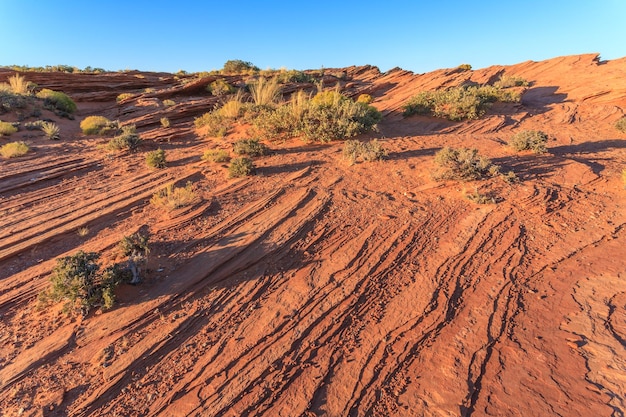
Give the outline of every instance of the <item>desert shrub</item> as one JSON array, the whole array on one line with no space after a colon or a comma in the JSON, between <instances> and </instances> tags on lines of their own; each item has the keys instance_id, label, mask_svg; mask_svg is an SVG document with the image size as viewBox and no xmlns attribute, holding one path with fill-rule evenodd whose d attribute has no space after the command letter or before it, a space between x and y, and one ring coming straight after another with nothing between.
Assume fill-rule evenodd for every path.
<instances>
[{"instance_id":1,"label":"desert shrub","mask_svg":"<svg viewBox=\"0 0 626 417\"><path fill-rule=\"evenodd\" d=\"M230 161L230 157L229 153L225 150L221 149L213 149L203 152L202 160L218 163L222 163Z\"/></svg>"},{"instance_id":2,"label":"desert shrub","mask_svg":"<svg viewBox=\"0 0 626 417\"><path fill-rule=\"evenodd\" d=\"M352 137L376 128L377 123L382 119L382 114L374 107L363 103L355 102L340 94L332 91L319 93L311 100L311 104L305 113L303 117L301 130L306 140L313 141L328 142L332 140Z\"/></svg>"},{"instance_id":3,"label":"desert shrub","mask_svg":"<svg viewBox=\"0 0 626 417\"><path fill-rule=\"evenodd\" d=\"M284 140L300 135L303 116L302 109L298 109L293 101L289 104L281 106L275 109L267 108L260 108L254 115L251 120L254 135L266 140Z\"/></svg>"},{"instance_id":4,"label":"desert shrub","mask_svg":"<svg viewBox=\"0 0 626 417\"><path fill-rule=\"evenodd\" d=\"M122 150L126 149L131 151L136 150L141 142L141 138L139 136L136 132L135 125L126 125L128 126L123 126L120 135L114 137L108 142L107 147L110 150Z\"/></svg>"},{"instance_id":5,"label":"desert shrub","mask_svg":"<svg viewBox=\"0 0 626 417\"><path fill-rule=\"evenodd\" d=\"M265 144L260 143L258 139L241 139L234 143L233 148L233 152L238 155L259 156L265 155L269 152L269 148Z\"/></svg>"},{"instance_id":6,"label":"desert shrub","mask_svg":"<svg viewBox=\"0 0 626 417\"><path fill-rule=\"evenodd\" d=\"M247 74L258 72L259 68L255 66L250 62L239 60L228 60L224 65L221 71L224 74L236 74L249 73Z\"/></svg>"},{"instance_id":7,"label":"desert shrub","mask_svg":"<svg viewBox=\"0 0 626 417\"><path fill-rule=\"evenodd\" d=\"M212 137L220 137L224 136L227 132L231 122L227 119L222 116L219 111L214 111L206 113L199 117L194 120L194 126L198 129L202 129L207 136Z\"/></svg>"},{"instance_id":8,"label":"desert shrub","mask_svg":"<svg viewBox=\"0 0 626 417\"><path fill-rule=\"evenodd\" d=\"M367 94L360 94L356 101L360 103L369 104L373 101L373 99L371 95Z\"/></svg>"},{"instance_id":9,"label":"desert shrub","mask_svg":"<svg viewBox=\"0 0 626 417\"><path fill-rule=\"evenodd\" d=\"M440 168L432 174L435 180L474 180L479 179L489 174L493 174L497 173L497 167L493 165L489 159L478 155L477 149L460 148L458 149L446 147L435 153L435 162Z\"/></svg>"},{"instance_id":10,"label":"desert shrub","mask_svg":"<svg viewBox=\"0 0 626 417\"><path fill-rule=\"evenodd\" d=\"M548 135L541 131L529 130L517 132L508 143L515 151L531 150L536 153L545 153L547 150L546 144L548 140Z\"/></svg>"},{"instance_id":11,"label":"desert shrub","mask_svg":"<svg viewBox=\"0 0 626 417\"><path fill-rule=\"evenodd\" d=\"M162 117L160 120L161 126L164 128L169 128L170 126L170 122L168 118L166 117Z\"/></svg>"},{"instance_id":12,"label":"desert shrub","mask_svg":"<svg viewBox=\"0 0 626 417\"><path fill-rule=\"evenodd\" d=\"M128 264L130 272L132 276L129 284L136 284L141 281L140 272L140 266L147 263L147 256L150 252L149 245L149 234L140 232L138 232L128 236L124 236L122 240L119 242L118 247L121 251L123 255L128 257Z\"/></svg>"},{"instance_id":13,"label":"desert shrub","mask_svg":"<svg viewBox=\"0 0 626 417\"><path fill-rule=\"evenodd\" d=\"M43 122L41 125L41 129L42 131L48 139L53 140L58 140L60 137L60 128L55 123L49 122Z\"/></svg>"},{"instance_id":14,"label":"desert shrub","mask_svg":"<svg viewBox=\"0 0 626 417\"><path fill-rule=\"evenodd\" d=\"M156 168L166 168L166 158L165 151L159 148L159 149L146 153L146 163L149 167Z\"/></svg>"},{"instance_id":15,"label":"desert shrub","mask_svg":"<svg viewBox=\"0 0 626 417\"><path fill-rule=\"evenodd\" d=\"M518 182L520 181L518 176L516 175L514 171L508 171L506 174L502 173L501 176L502 179L509 184L513 184Z\"/></svg>"},{"instance_id":16,"label":"desert shrub","mask_svg":"<svg viewBox=\"0 0 626 417\"><path fill-rule=\"evenodd\" d=\"M117 131L119 128L119 124L115 121L111 121L103 116L93 115L87 117L81 121L80 126L83 133L87 135L98 134L103 134Z\"/></svg>"},{"instance_id":17,"label":"desert shrub","mask_svg":"<svg viewBox=\"0 0 626 417\"><path fill-rule=\"evenodd\" d=\"M221 96L235 93L237 89L223 79L220 78L216 80L209 84L206 88L208 92L215 96Z\"/></svg>"},{"instance_id":18,"label":"desert shrub","mask_svg":"<svg viewBox=\"0 0 626 417\"><path fill-rule=\"evenodd\" d=\"M381 160L386 156L387 156L387 152L379 141L375 139L364 143L364 148L361 157L365 162L369 162Z\"/></svg>"},{"instance_id":19,"label":"desert shrub","mask_svg":"<svg viewBox=\"0 0 626 417\"><path fill-rule=\"evenodd\" d=\"M132 93L120 93L116 98L116 100L118 103L130 98L134 96L134 94Z\"/></svg>"},{"instance_id":20,"label":"desert shrub","mask_svg":"<svg viewBox=\"0 0 626 417\"><path fill-rule=\"evenodd\" d=\"M521 77L513 76L502 75L499 80L494 83L493 86L501 89L515 87L525 87L529 85L528 81Z\"/></svg>"},{"instance_id":21,"label":"desert shrub","mask_svg":"<svg viewBox=\"0 0 626 417\"><path fill-rule=\"evenodd\" d=\"M374 139L374 140L363 142L356 140L347 140L344 144L342 151L343 157L352 164L358 161L359 159L365 162L369 162L381 160L387 155L386 151L378 140Z\"/></svg>"},{"instance_id":22,"label":"desert shrub","mask_svg":"<svg viewBox=\"0 0 626 417\"><path fill-rule=\"evenodd\" d=\"M615 127L618 131L626 133L626 116L625 116L621 118L615 123Z\"/></svg>"},{"instance_id":23,"label":"desert shrub","mask_svg":"<svg viewBox=\"0 0 626 417\"><path fill-rule=\"evenodd\" d=\"M37 92L37 97L44 100L44 105L53 109L66 113L70 114L76 111L77 107L73 100L68 96L64 93L47 89L42 89L38 94Z\"/></svg>"},{"instance_id":24,"label":"desert shrub","mask_svg":"<svg viewBox=\"0 0 626 417\"><path fill-rule=\"evenodd\" d=\"M22 141L15 142L7 143L0 148L0 155L7 159L10 158L22 156L26 154L30 151L30 147L26 143Z\"/></svg>"},{"instance_id":25,"label":"desert shrub","mask_svg":"<svg viewBox=\"0 0 626 417\"><path fill-rule=\"evenodd\" d=\"M99 254L94 252L86 252L80 251L73 255L57 259L57 263L50 277L51 287L40 294L39 299L42 303L56 302L64 300L67 302L64 308L67 312L72 312L81 311L84 315L101 300L101 289L98 284L98 272L100 265L96 262L99 258Z\"/></svg>"},{"instance_id":26,"label":"desert shrub","mask_svg":"<svg viewBox=\"0 0 626 417\"><path fill-rule=\"evenodd\" d=\"M10 90L4 91L0 88L0 111L2 113L26 107L27 103L26 97L19 95L13 94Z\"/></svg>"},{"instance_id":27,"label":"desert shrub","mask_svg":"<svg viewBox=\"0 0 626 417\"><path fill-rule=\"evenodd\" d=\"M288 82L297 83L307 83L314 82L314 77L302 71L296 70L281 70L272 75L274 75L277 78L278 82L283 84ZM263 72L260 73L264 76Z\"/></svg>"},{"instance_id":28,"label":"desert shrub","mask_svg":"<svg viewBox=\"0 0 626 417\"><path fill-rule=\"evenodd\" d=\"M456 68L462 71L468 71L472 69L472 66L469 64L461 64Z\"/></svg>"},{"instance_id":29,"label":"desert shrub","mask_svg":"<svg viewBox=\"0 0 626 417\"><path fill-rule=\"evenodd\" d=\"M241 177L248 176L252 174L255 168L253 163L251 159L244 157L232 159L228 169L229 178L236 178Z\"/></svg>"},{"instance_id":30,"label":"desert shrub","mask_svg":"<svg viewBox=\"0 0 626 417\"><path fill-rule=\"evenodd\" d=\"M493 197L489 195L480 193L476 187L473 193L465 194L465 197L469 200L477 204L495 204L497 200Z\"/></svg>"},{"instance_id":31,"label":"desert shrub","mask_svg":"<svg viewBox=\"0 0 626 417\"><path fill-rule=\"evenodd\" d=\"M491 103L498 101L507 102L518 102L521 98L521 93L511 90L505 90L497 88L493 86L476 86L468 85L433 91L420 92L408 100L404 107L404 115L409 116L415 114L428 114L438 117L445 118L452 121L457 121L469 119L476 119L482 116Z\"/></svg>"},{"instance_id":32,"label":"desert shrub","mask_svg":"<svg viewBox=\"0 0 626 417\"><path fill-rule=\"evenodd\" d=\"M167 107L170 107L175 105L176 104L174 100L168 99L164 100L163 101L163 105Z\"/></svg>"},{"instance_id":33,"label":"desert shrub","mask_svg":"<svg viewBox=\"0 0 626 417\"><path fill-rule=\"evenodd\" d=\"M155 193L152 197L150 202L157 207L163 208L167 210L172 210L195 204L199 199L192 183L188 182L184 187L176 187L173 183L169 184L163 189Z\"/></svg>"},{"instance_id":34,"label":"desert shrub","mask_svg":"<svg viewBox=\"0 0 626 417\"><path fill-rule=\"evenodd\" d=\"M278 100L280 95L281 87L276 78L268 79L262 77L249 86L251 95L254 102L257 106L266 106L275 104Z\"/></svg>"},{"instance_id":35,"label":"desert shrub","mask_svg":"<svg viewBox=\"0 0 626 417\"><path fill-rule=\"evenodd\" d=\"M12 123L0 121L0 136L6 135L7 136L17 132L19 130Z\"/></svg>"}]
</instances>

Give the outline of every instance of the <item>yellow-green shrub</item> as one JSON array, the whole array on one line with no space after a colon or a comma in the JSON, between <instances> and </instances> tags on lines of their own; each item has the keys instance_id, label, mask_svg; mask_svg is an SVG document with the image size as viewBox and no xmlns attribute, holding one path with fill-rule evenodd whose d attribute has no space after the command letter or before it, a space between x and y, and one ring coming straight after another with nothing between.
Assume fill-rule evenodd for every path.
<instances>
[{"instance_id":1,"label":"yellow-green shrub","mask_svg":"<svg viewBox=\"0 0 626 417\"><path fill-rule=\"evenodd\" d=\"M26 143L22 141L17 141L19 142L14 142L8 143L0 147L0 155L6 158L10 158L22 156L26 154L30 151L30 147Z\"/></svg>"},{"instance_id":2,"label":"yellow-green shrub","mask_svg":"<svg viewBox=\"0 0 626 417\"><path fill-rule=\"evenodd\" d=\"M54 91L49 89L42 89L37 95L38 98L43 99L45 104L53 108L62 112L69 113L73 113L76 111L77 107L73 100L63 92Z\"/></svg>"},{"instance_id":3,"label":"yellow-green shrub","mask_svg":"<svg viewBox=\"0 0 626 417\"><path fill-rule=\"evenodd\" d=\"M0 136L7 135L7 136L17 132L18 131L17 127L13 126L13 124L6 122L0 121Z\"/></svg>"}]
</instances>

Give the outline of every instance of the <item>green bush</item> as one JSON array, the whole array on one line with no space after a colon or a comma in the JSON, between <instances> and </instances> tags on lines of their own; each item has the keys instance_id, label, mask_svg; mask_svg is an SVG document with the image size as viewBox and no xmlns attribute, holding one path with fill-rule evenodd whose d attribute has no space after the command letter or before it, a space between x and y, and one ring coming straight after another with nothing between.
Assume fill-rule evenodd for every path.
<instances>
[{"instance_id":1,"label":"green bush","mask_svg":"<svg viewBox=\"0 0 626 417\"><path fill-rule=\"evenodd\" d=\"M26 143L22 141L17 141L19 142L14 142L8 143L0 147L0 155L7 159L10 158L22 156L26 154L30 151L30 147Z\"/></svg>"},{"instance_id":2,"label":"green bush","mask_svg":"<svg viewBox=\"0 0 626 417\"><path fill-rule=\"evenodd\" d=\"M230 179L231 178L236 178L241 177L248 176L252 174L255 168L253 163L251 159L244 157L232 159L228 169Z\"/></svg>"},{"instance_id":3,"label":"green bush","mask_svg":"<svg viewBox=\"0 0 626 417\"><path fill-rule=\"evenodd\" d=\"M221 149L212 149L204 152L202 159L208 161L218 163L222 163L230 161L230 157L229 153L225 150Z\"/></svg>"},{"instance_id":4,"label":"green bush","mask_svg":"<svg viewBox=\"0 0 626 417\"><path fill-rule=\"evenodd\" d=\"M238 155L259 156L265 155L269 152L269 148L265 144L260 143L258 139L242 139L234 143L233 148L233 152Z\"/></svg>"},{"instance_id":5,"label":"green bush","mask_svg":"<svg viewBox=\"0 0 626 417\"><path fill-rule=\"evenodd\" d=\"M47 106L62 112L70 114L76 111L77 107L73 100L68 96L64 93L47 89L42 89L38 94L37 92L37 97L44 100L44 104Z\"/></svg>"},{"instance_id":6,"label":"green bush","mask_svg":"<svg viewBox=\"0 0 626 417\"><path fill-rule=\"evenodd\" d=\"M56 140L60 139L60 129L55 123L49 122L43 122L41 125L41 129L47 138L51 140Z\"/></svg>"},{"instance_id":7,"label":"green bush","mask_svg":"<svg viewBox=\"0 0 626 417\"><path fill-rule=\"evenodd\" d=\"M306 140L313 141L328 142L337 139L349 138L376 128L377 123L382 119L382 115L375 107L362 103L353 101L342 95L335 95L324 92L317 95L312 99L311 104L303 116L301 129Z\"/></svg>"},{"instance_id":8,"label":"green bush","mask_svg":"<svg viewBox=\"0 0 626 417\"><path fill-rule=\"evenodd\" d=\"M491 103L498 101L505 102L519 102L521 98L521 93L511 90L505 90L491 86L461 86L441 90L420 92L411 98L404 106L404 115L408 116L416 114L428 114L437 117L445 118L452 121L458 121L470 119L476 119L482 116Z\"/></svg>"},{"instance_id":9,"label":"green bush","mask_svg":"<svg viewBox=\"0 0 626 417\"><path fill-rule=\"evenodd\" d=\"M12 123L0 121L0 136L6 135L7 136L17 132L19 130Z\"/></svg>"},{"instance_id":10,"label":"green bush","mask_svg":"<svg viewBox=\"0 0 626 417\"><path fill-rule=\"evenodd\" d=\"M619 131L625 133L626 133L626 116L625 116L621 118L615 123L615 128Z\"/></svg>"},{"instance_id":11,"label":"green bush","mask_svg":"<svg viewBox=\"0 0 626 417\"><path fill-rule=\"evenodd\" d=\"M215 96L221 96L226 95L233 94L237 91L236 88L231 85L223 79L220 78L209 84L206 89L210 93Z\"/></svg>"},{"instance_id":12,"label":"green bush","mask_svg":"<svg viewBox=\"0 0 626 417\"><path fill-rule=\"evenodd\" d=\"M199 117L194 120L194 126L198 129L202 129L207 136L212 137L221 137L225 135L230 125L230 121L229 121L220 114L219 111L214 111L206 113Z\"/></svg>"},{"instance_id":13,"label":"green bush","mask_svg":"<svg viewBox=\"0 0 626 417\"><path fill-rule=\"evenodd\" d=\"M242 74L244 73L251 74L259 71L259 68L255 66L250 62L239 60L228 60L224 65L221 71L224 74Z\"/></svg>"},{"instance_id":14,"label":"green bush","mask_svg":"<svg viewBox=\"0 0 626 417\"><path fill-rule=\"evenodd\" d=\"M137 149L141 142L141 138L139 136L136 132L135 125L122 126L122 131L120 135L114 137L109 141L107 146L109 150L123 150L127 149L132 151Z\"/></svg>"},{"instance_id":15,"label":"green bush","mask_svg":"<svg viewBox=\"0 0 626 417\"><path fill-rule=\"evenodd\" d=\"M73 255L57 259L57 263L50 277L51 286L39 294L39 301L42 306L54 302L65 301L64 312L73 314L79 312L85 315L93 308L99 306L105 310L111 308L115 301L114 289L123 282L127 282L130 278L129 269L123 269L118 263L108 267L99 273L101 265L97 262L100 257L99 253L79 251Z\"/></svg>"},{"instance_id":16,"label":"green bush","mask_svg":"<svg viewBox=\"0 0 626 417\"><path fill-rule=\"evenodd\" d=\"M545 153L547 150L546 144L548 140L548 135L541 131L530 130L527 130L516 133L509 142L509 144L515 151L531 150L535 153Z\"/></svg>"},{"instance_id":17,"label":"green bush","mask_svg":"<svg viewBox=\"0 0 626 417\"><path fill-rule=\"evenodd\" d=\"M478 151L475 149L462 148L458 149L446 147L435 154L435 163L439 165L439 169L433 173L433 178L438 181L445 180L473 180L480 179L488 174L492 175L498 173L498 167L494 166L489 159L478 155Z\"/></svg>"},{"instance_id":18,"label":"green bush","mask_svg":"<svg viewBox=\"0 0 626 417\"><path fill-rule=\"evenodd\" d=\"M81 129L84 134L89 135L97 134L101 135L118 132L119 128L119 123L116 121L111 121L103 116L93 115L87 117L81 121L80 126Z\"/></svg>"},{"instance_id":19,"label":"green bush","mask_svg":"<svg viewBox=\"0 0 626 417\"><path fill-rule=\"evenodd\" d=\"M146 153L146 163L149 167L156 168L166 168L166 158L165 151L159 148L159 149Z\"/></svg>"}]
</instances>

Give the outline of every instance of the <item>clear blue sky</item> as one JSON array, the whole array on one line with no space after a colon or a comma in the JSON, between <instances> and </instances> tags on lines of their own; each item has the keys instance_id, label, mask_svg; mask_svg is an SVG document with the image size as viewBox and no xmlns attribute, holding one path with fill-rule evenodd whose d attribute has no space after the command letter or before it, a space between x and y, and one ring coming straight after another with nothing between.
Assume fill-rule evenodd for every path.
<instances>
[{"instance_id":1,"label":"clear blue sky","mask_svg":"<svg viewBox=\"0 0 626 417\"><path fill-rule=\"evenodd\" d=\"M249 61L261 68L315 69L370 64L384 71L397 66L417 73L469 63L476 69L495 64L512 64L528 60L537 61L563 55L598 52L604 60L626 57L626 0L458 1L454 0L410 1L383 0L379 1L252 1L74 0L0 0L0 65L18 65L39 66L63 64L79 67L99 67L109 70L132 69L173 72L183 69L191 72L220 69L229 58Z\"/></svg>"}]
</instances>

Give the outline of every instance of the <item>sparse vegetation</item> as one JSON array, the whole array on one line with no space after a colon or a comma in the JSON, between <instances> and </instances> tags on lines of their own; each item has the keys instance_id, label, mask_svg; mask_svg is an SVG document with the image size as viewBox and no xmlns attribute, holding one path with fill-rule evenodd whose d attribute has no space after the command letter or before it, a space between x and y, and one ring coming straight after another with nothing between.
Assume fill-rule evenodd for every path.
<instances>
[{"instance_id":1,"label":"sparse vegetation","mask_svg":"<svg viewBox=\"0 0 626 417\"><path fill-rule=\"evenodd\" d=\"M356 101L360 103L369 104L373 101L373 99L371 95L367 94L360 94Z\"/></svg>"},{"instance_id":2,"label":"sparse vegetation","mask_svg":"<svg viewBox=\"0 0 626 417\"><path fill-rule=\"evenodd\" d=\"M11 77L9 77L8 82L10 89L14 94L23 95L28 95L32 92L30 91L33 86L33 84L29 82L22 76L18 74L15 74Z\"/></svg>"},{"instance_id":3,"label":"sparse vegetation","mask_svg":"<svg viewBox=\"0 0 626 417\"><path fill-rule=\"evenodd\" d=\"M19 157L25 155L30 151L30 147L26 143L22 141L7 143L0 148L0 155L5 158L10 158Z\"/></svg>"},{"instance_id":4,"label":"sparse vegetation","mask_svg":"<svg viewBox=\"0 0 626 417\"><path fill-rule=\"evenodd\" d=\"M82 226L84 227L79 227L76 231L77 235L81 237L86 237L89 233L89 228L86 226Z\"/></svg>"},{"instance_id":5,"label":"sparse vegetation","mask_svg":"<svg viewBox=\"0 0 626 417\"><path fill-rule=\"evenodd\" d=\"M489 174L493 175L498 173L498 167L492 164L490 160L479 155L477 149L461 148L457 149L453 148L445 147L435 154L435 162L440 168L433 173L433 178L438 181L447 180L462 180L462 181L479 179Z\"/></svg>"},{"instance_id":6,"label":"sparse vegetation","mask_svg":"<svg viewBox=\"0 0 626 417\"><path fill-rule=\"evenodd\" d=\"M255 167L251 159L244 157L232 159L228 169L229 178L235 178L248 176L252 174L255 168Z\"/></svg>"},{"instance_id":7,"label":"sparse vegetation","mask_svg":"<svg viewBox=\"0 0 626 417\"><path fill-rule=\"evenodd\" d=\"M342 152L344 158L352 164L356 163L359 159L365 162L369 162L381 160L387 155L387 152L378 140L375 139L367 142L362 142L358 140L347 140L344 144Z\"/></svg>"},{"instance_id":8,"label":"sparse vegetation","mask_svg":"<svg viewBox=\"0 0 626 417\"><path fill-rule=\"evenodd\" d=\"M17 132L19 130L12 123L0 121L0 136L7 136Z\"/></svg>"},{"instance_id":9,"label":"sparse vegetation","mask_svg":"<svg viewBox=\"0 0 626 417\"><path fill-rule=\"evenodd\" d=\"M202 159L208 161L218 163L222 163L230 161L230 157L229 153L225 150L221 149L212 149L204 152Z\"/></svg>"},{"instance_id":10,"label":"sparse vegetation","mask_svg":"<svg viewBox=\"0 0 626 417\"><path fill-rule=\"evenodd\" d=\"M159 148L159 149L146 153L146 163L149 167L158 169L166 167L166 158L165 151Z\"/></svg>"},{"instance_id":11,"label":"sparse vegetation","mask_svg":"<svg viewBox=\"0 0 626 417\"><path fill-rule=\"evenodd\" d=\"M128 125L122 127L122 131L120 135L113 137L108 143L107 148L114 151L121 150L128 150L133 151L137 149L141 142L141 138L139 136L136 132L135 125Z\"/></svg>"},{"instance_id":12,"label":"sparse vegetation","mask_svg":"<svg viewBox=\"0 0 626 417\"><path fill-rule=\"evenodd\" d=\"M615 128L619 131L625 133L626 133L626 116L625 116L621 118L615 123Z\"/></svg>"},{"instance_id":13,"label":"sparse vegetation","mask_svg":"<svg viewBox=\"0 0 626 417\"><path fill-rule=\"evenodd\" d=\"M39 295L39 302L45 305L51 302L66 301L64 308L65 312L72 313L79 311L85 315L96 305L102 302L102 289L98 281L98 271L100 266L97 262L100 256L98 253L80 251L73 255L57 259L57 263L50 277L51 287Z\"/></svg>"},{"instance_id":14,"label":"sparse vegetation","mask_svg":"<svg viewBox=\"0 0 626 417\"><path fill-rule=\"evenodd\" d=\"M475 188L474 192L467 194L465 194L465 197L469 200L477 204L496 204L496 199L493 197L486 194L483 194L478 191L478 188Z\"/></svg>"},{"instance_id":15,"label":"sparse vegetation","mask_svg":"<svg viewBox=\"0 0 626 417\"><path fill-rule=\"evenodd\" d=\"M73 113L76 111L77 107L73 100L63 92L54 91L49 89L42 89L38 94L37 92L37 97L44 100L44 106L45 106L53 110L56 110L60 112L64 115Z\"/></svg>"},{"instance_id":16,"label":"sparse vegetation","mask_svg":"<svg viewBox=\"0 0 626 417\"><path fill-rule=\"evenodd\" d=\"M505 102L519 102L521 98L521 94L519 92L497 88L493 86L460 86L447 89L420 92L411 98L404 106L404 115L408 116L416 114L429 115L437 117L445 118L452 121L459 121L469 119L476 119L482 116L491 103L498 101Z\"/></svg>"},{"instance_id":17,"label":"sparse vegetation","mask_svg":"<svg viewBox=\"0 0 626 417\"><path fill-rule=\"evenodd\" d=\"M119 122L115 121L111 121L103 116L93 115L87 117L81 121L80 126L83 133L87 135L93 135L95 134L104 135L117 132L119 131Z\"/></svg>"},{"instance_id":18,"label":"sparse vegetation","mask_svg":"<svg viewBox=\"0 0 626 417\"><path fill-rule=\"evenodd\" d=\"M121 250L124 256L128 256L128 267L132 275L132 278L129 284L136 284L141 281L141 277L140 273L141 269L141 265L145 265L147 262L147 256L150 252L149 247L149 236L150 235L138 232L129 236L125 236L120 242L118 246Z\"/></svg>"},{"instance_id":19,"label":"sparse vegetation","mask_svg":"<svg viewBox=\"0 0 626 417\"><path fill-rule=\"evenodd\" d=\"M206 113L199 117L194 120L194 126L198 129L202 129L207 136L212 137L223 137L226 133L228 129L228 126L225 126L224 117L216 111Z\"/></svg>"},{"instance_id":20,"label":"sparse vegetation","mask_svg":"<svg viewBox=\"0 0 626 417\"><path fill-rule=\"evenodd\" d=\"M23 127L28 130L42 130L43 124L48 122L41 120L36 120L38 121L28 122L24 123Z\"/></svg>"},{"instance_id":21,"label":"sparse vegetation","mask_svg":"<svg viewBox=\"0 0 626 417\"><path fill-rule=\"evenodd\" d=\"M528 130L517 132L509 142L509 146L517 151L530 150L538 154L547 152L546 144L548 140L548 135L541 131Z\"/></svg>"},{"instance_id":22,"label":"sparse vegetation","mask_svg":"<svg viewBox=\"0 0 626 417\"><path fill-rule=\"evenodd\" d=\"M521 87L526 87L529 85L528 81L523 78L515 76L510 76L502 75L498 81L493 84L494 87L504 89L504 88Z\"/></svg>"},{"instance_id":23,"label":"sparse vegetation","mask_svg":"<svg viewBox=\"0 0 626 417\"><path fill-rule=\"evenodd\" d=\"M175 105L176 103L175 101L170 99L165 99L167 100L163 100L163 105L167 107L170 107Z\"/></svg>"},{"instance_id":24,"label":"sparse vegetation","mask_svg":"<svg viewBox=\"0 0 626 417\"><path fill-rule=\"evenodd\" d=\"M276 78L268 79L261 77L254 83L249 86L251 95L254 102L257 106L270 106L276 103L280 96L281 87Z\"/></svg>"},{"instance_id":25,"label":"sparse vegetation","mask_svg":"<svg viewBox=\"0 0 626 417\"><path fill-rule=\"evenodd\" d=\"M199 199L192 183L188 182L184 187L177 187L172 183L168 185L163 189L154 194L150 202L157 207L163 208L167 210L172 210L195 204Z\"/></svg>"},{"instance_id":26,"label":"sparse vegetation","mask_svg":"<svg viewBox=\"0 0 626 417\"><path fill-rule=\"evenodd\" d=\"M224 65L221 71L224 74L253 74L259 71L259 68L254 65L250 62L239 60L228 60Z\"/></svg>"},{"instance_id":27,"label":"sparse vegetation","mask_svg":"<svg viewBox=\"0 0 626 417\"><path fill-rule=\"evenodd\" d=\"M41 125L41 129L47 138L51 140L56 140L60 139L60 128L55 123L49 122L43 122Z\"/></svg>"},{"instance_id":28,"label":"sparse vegetation","mask_svg":"<svg viewBox=\"0 0 626 417\"><path fill-rule=\"evenodd\" d=\"M169 128L170 126L170 122L168 118L166 117L162 117L160 120L161 126L164 128Z\"/></svg>"},{"instance_id":29,"label":"sparse vegetation","mask_svg":"<svg viewBox=\"0 0 626 417\"><path fill-rule=\"evenodd\" d=\"M238 155L259 156L265 155L269 152L269 148L265 144L260 143L258 139L242 139L234 143L233 148L233 152Z\"/></svg>"},{"instance_id":30,"label":"sparse vegetation","mask_svg":"<svg viewBox=\"0 0 626 417\"><path fill-rule=\"evenodd\" d=\"M119 103L134 96L136 94L130 93L121 93L116 97L116 101Z\"/></svg>"},{"instance_id":31,"label":"sparse vegetation","mask_svg":"<svg viewBox=\"0 0 626 417\"><path fill-rule=\"evenodd\" d=\"M461 64L456 68L462 71L468 71L472 69L472 66L469 64L463 63L465 64Z\"/></svg>"},{"instance_id":32,"label":"sparse vegetation","mask_svg":"<svg viewBox=\"0 0 626 417\"><path fill-rule=\"evenodd\" d=\"M224 80L220 78L213 82L208 85L206 89L210 93L215 96L219 97L224 95L233 94L237 91L237 89Z\"/></svg>"}]
</instances>

